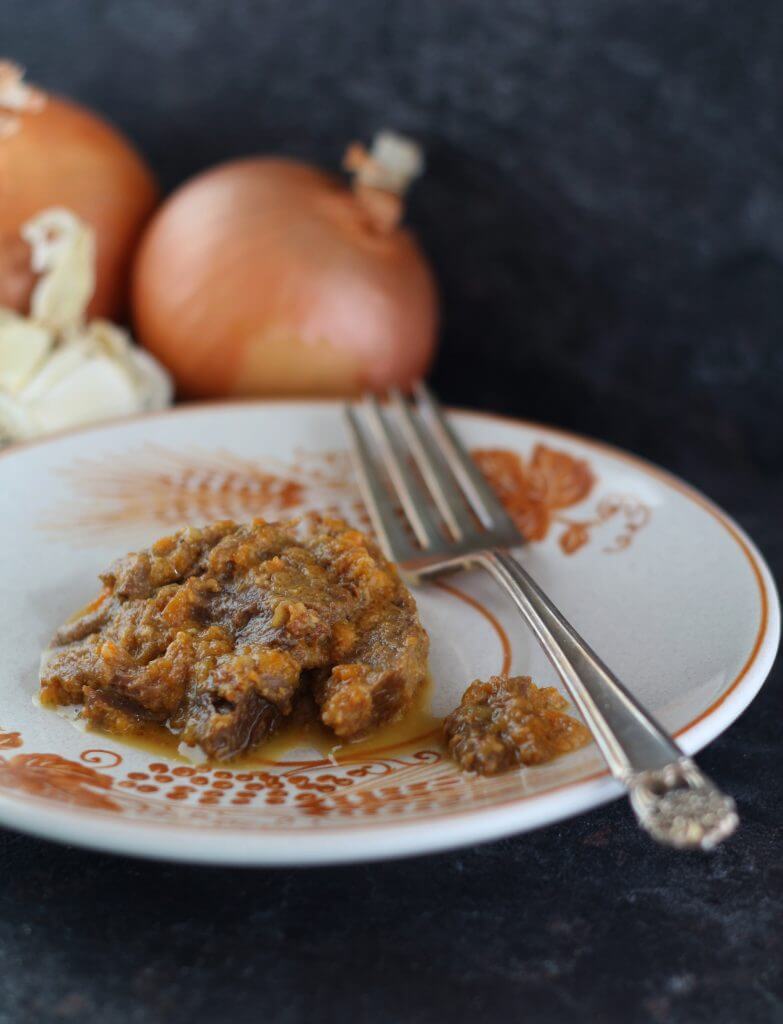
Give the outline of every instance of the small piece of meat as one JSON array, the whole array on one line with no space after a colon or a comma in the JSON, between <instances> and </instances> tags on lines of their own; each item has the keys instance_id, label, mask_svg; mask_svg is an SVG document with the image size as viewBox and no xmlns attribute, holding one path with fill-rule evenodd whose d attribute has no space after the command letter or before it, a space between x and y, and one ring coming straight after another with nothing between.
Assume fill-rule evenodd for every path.
<instances>
[{"instance_id":1,"label":"small piece of meat","mask_svg":"<svg viewBox=\"0 0 783 1024\"><path fill-rule=\"evenodd\" d=\"M110 609L110 602L103 596L91 604L83 613L61 627L57 632L53 640L53 645L60 646L75 642L97 632L106 622Z\"/></svg>"},{"instance_id":2,"label":"small piece of meat","mask_svg":"<svg viewBox=\"0 0 783 1024\"><path fill-rule=\"evenodd\" d=\"M200 746L208 758L223 761L228 760L255 746L276 731L283 719L278 709L251 689L245 689L232 704L205 690L198 694L190 704L187 713L187 724L181 735L186 743Z\"/></svg>"},{"instance_id":3,"label":"small piece of meat","mask_svg":"<svg viewBox=\"0 0 783 1024\"><path fill-rule=\"evenodd\" d=\"M557 690L551 687L539 688L527 677L494 676L487 681L476 680L466 690L459 705L444 721L444 734L449 751L461 769L491 776L523 765L541 764L561 754L583 747L590 739L589 731L582 723L565 712L568 703Z\"/></svg>"},{"instance_id":4,"label":"small piece of meat","mask_svg":"<svg viewBox=\"0 0 783 1024\"><path fill-rule=\"evenodd\" d=\"M351 662L335 665L330 675L314 685L313 692L320 707L323 722L339 736L345 738L356 738L378 726L401 717L412 704L422 680L421 672L427 658L428 640L417 619L413 598L405 591L401 591L395 602L368 609L358 620Z\"/></svg>"},{"instance_id":5,"label":"small piece of meat","mask_svg":"<svg viewBox=\"0 0 783 1024\"><path fill-rule=\"evenodd\" d=\"M125 734L149 721L165 726L215 759L231 758L262 741L291 713L301 689L313 686L324 722L342 737L352 737L403 713L412 703L426 675L428 643L413 600L394 570L371 540L337 520L312 515L303 520L239 525L225 521L201 528L190 527L158 541L148 549L122 558L102 577L106 592L79 617L56 633L41 670L41 699L44 704L83 704L82 717L107 731Z\"/></svg>"},{"instance_id":6,"label":"small piece of meat","mask_svg":"<svg viewBox=\"0 0 783 1024\"><path fill-rule=\"evenodd\" d=\"M140 704L109 691L84 687L84 703L86 715L94 726L119 735L137 735L143 733L145 725L152 720Z\"/></svg>"}]
</instances>

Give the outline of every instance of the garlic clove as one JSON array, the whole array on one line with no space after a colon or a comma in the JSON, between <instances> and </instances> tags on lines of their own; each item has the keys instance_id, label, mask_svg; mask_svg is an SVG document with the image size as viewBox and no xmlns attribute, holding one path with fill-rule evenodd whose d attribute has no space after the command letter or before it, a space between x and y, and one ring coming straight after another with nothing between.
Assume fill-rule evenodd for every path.
<instances>
[{"instance_id":1,"label":"garlic clove","mask_svg":"<svg viewBox=\"0 0 783 1024\"><path fill-rule=\"evenodd\" d=\"M31 378L50 350L52 342L49 332L43 327L3 309L0 309L0 391L12 395L17 394Z\"/></svg>"},{"instance_id":2,"label":"garlic clove","mask_svg":"<svg viewBox=\"0 0 783 1024\"><path fill-rule=\"evenodd\" d=\"M142 411L154 411L162 409L170 405L173 398L173 389L171 377L162 367L158 361L143 349L136 347L130 347L129 358L133 365Z\"/></svg>"},{"instance_id":3,"label":"garlic clove","mask_svg":"<svg viewBox=\"0 0 783 1024\"><path fill-rule=\"evenodd\" d=\"M68 372L50 375L48 388L39 387L33 400L28 399L26 403L37 433L44 433L107 418L129 415L138 411L137 393L133 381L121 365L106 356L94 356L73 362L70 358Z\"/></svg>"},{"instance_id":4,"label":"garlic clove","mask_svg":"<svg viewBox=\"0 0 783 1024\"><path fill-rule=\"evenodd\" d=\"M40 400L89 360L91 354L89 345L85 344L83 338L56 347L35 375L18 395L20 401L32 404Z\"/></svg>"},{"instance_id":5,"label":"garlic clove","mask_svg":"<svg viewBox=\"0 0 783 1024\"><path fill-rule=\"evenodd\" d=\"M26 319L0 307L0 444L99 420L162 408L172 400L171 377L151 356L136 349L126 331L103 319L85 323L84 316L95 282L95 232L66 209L52 206L23 225L22 235L32 248L31 267L41 275L33 291L30 316Z\"/></svg>"},{"instance_id":6,"label":"garlic clove","mask_svg":"<svg viewBox=\"0 0 783 1024\"><path fill-rule=\"evenodd\" d=\"M170 404L173 396L171 377L153 357L133 344L127 333L110 322L98 319L90 322L84 335L101 350L122 364L125 370L134 382L138 395L139 411L151 411L163 408Z\"/></svg>"},{"instance_id":7,"label":"garlic clove","mask_svg":"<svg viewBox=\"0 0 783 1024\"><path fill-rule=\"evenodd\" d=\"M126 331L106 319L95 319L88 324L82 332L82 337L86 338L98 349L117 360L124 361L130 346L129 336Z\"/></svg>"},{"instance_id":8,"label":"garlic clove","mask_svg":"<svg viewBox=\"0 0 783 1024\"><path fill-rule=\"evenodd\" d=\"M15 441L25 440L35 436L36 430L28 409L14 398L0 392L0 447Z\"/></svg>"},{"instance_id":9,"label":"garlic clove","mask_svg":"<svg viewBox=\"0 0 783 1024\"><path fill-rule=\"evenodd\" d=\"M80 328L83 323L86 309L95 289L95 235L93 230L67 209L53 206L22 225L21 234L31 247L31 267L40 277L33 290L30 302L30 315L32 319L56 332L71 332Z\"/></svg>"}]
</instances>

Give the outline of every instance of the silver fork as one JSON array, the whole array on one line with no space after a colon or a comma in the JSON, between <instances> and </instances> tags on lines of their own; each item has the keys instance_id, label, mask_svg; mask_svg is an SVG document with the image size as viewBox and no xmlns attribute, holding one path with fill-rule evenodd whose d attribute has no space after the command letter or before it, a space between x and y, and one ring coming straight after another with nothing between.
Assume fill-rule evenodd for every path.
<instances>
[{"instance_id":1,"label":"silver fork","mask_svg":"<svg viewBox=\"0 0 783 1024\"><path fill-rule=\"evenodd\" d=\"M484 568L508 593L544 649L592 733L612 775L625 786L640 824L658 841L674 847L710 849L731 834L739 823L734 801L715 786L610 671L509 551L524 544L524 539L466 451L435 400L423 384L417 384L410 402L393 390L384 405L371 395L345 409L358 481L374 527L389 558L397 563L405 579L414 586L453 569Z\"/></svg>"}]
</instances>

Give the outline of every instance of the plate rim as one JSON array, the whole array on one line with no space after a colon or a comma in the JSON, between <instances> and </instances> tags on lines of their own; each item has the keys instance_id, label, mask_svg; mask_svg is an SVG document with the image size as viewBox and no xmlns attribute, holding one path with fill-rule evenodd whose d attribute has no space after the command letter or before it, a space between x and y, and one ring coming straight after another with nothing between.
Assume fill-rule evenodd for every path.
<instances>
[{"instance_id":1,"label":"plate rim","mask_svg":"<svg viewBox=\"0 0 783 1024\"><path fill-rule=\"evenodd\" d=\"M181 824L126 822L108 819L89 809L55 805L46 799L0 793L0 822L40 837L121 854L193 863L257 866L296 866L376 860L436 852L535 829L586 811L622 794L623 788L603 769L575 782L562 783L543 792L516 796L489 808L466 808L426 821L380 821L341 829L324 826L309 834L299 829L261 827L257 834L227 827L212 831ZM686 754L697 752L728 728L754 699L769 674L780 643L780 603L772 574L760 550L740 525L700 490L648 459L604 441L545 423L486 411L449 406L449 413L560 437L622 461L662 482L709 513L730 535L751 567L759 591L761 615L755 642L734 680L715 700L675 733ZM9 446L0 452L0 460L70 437L178 415L257 408L310 406L340 408L344 401L334 398L273 398L265 399L242 398L191 402L160 410L78 426ZM524 804L528 821L514 821L514 811Z\"/></svg>"}]
</instances>

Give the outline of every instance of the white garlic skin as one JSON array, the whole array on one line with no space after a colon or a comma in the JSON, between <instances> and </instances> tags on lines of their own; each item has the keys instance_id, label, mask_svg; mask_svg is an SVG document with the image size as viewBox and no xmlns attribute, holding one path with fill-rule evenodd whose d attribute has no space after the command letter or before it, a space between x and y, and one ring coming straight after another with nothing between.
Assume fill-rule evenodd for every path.
<instances>
[{"instance_id":1,"label":"white garlic skin","mask_svg":"<svg viewBox=\"0 0 783 1024\"><path fill-rule=\"evenodd\" d=\"M85 313L95 285L95 251L93 231L66 209L52 207L25 224L21 232L32 248L32 268L41 275L32 294L30 315L24 318L0 306L0 444L25 440L78 425L164 408L172 402L173 390L170 376L151 355L134 345L126 331L105 320L85 321Z\"/></svg>"}]
</instances>

